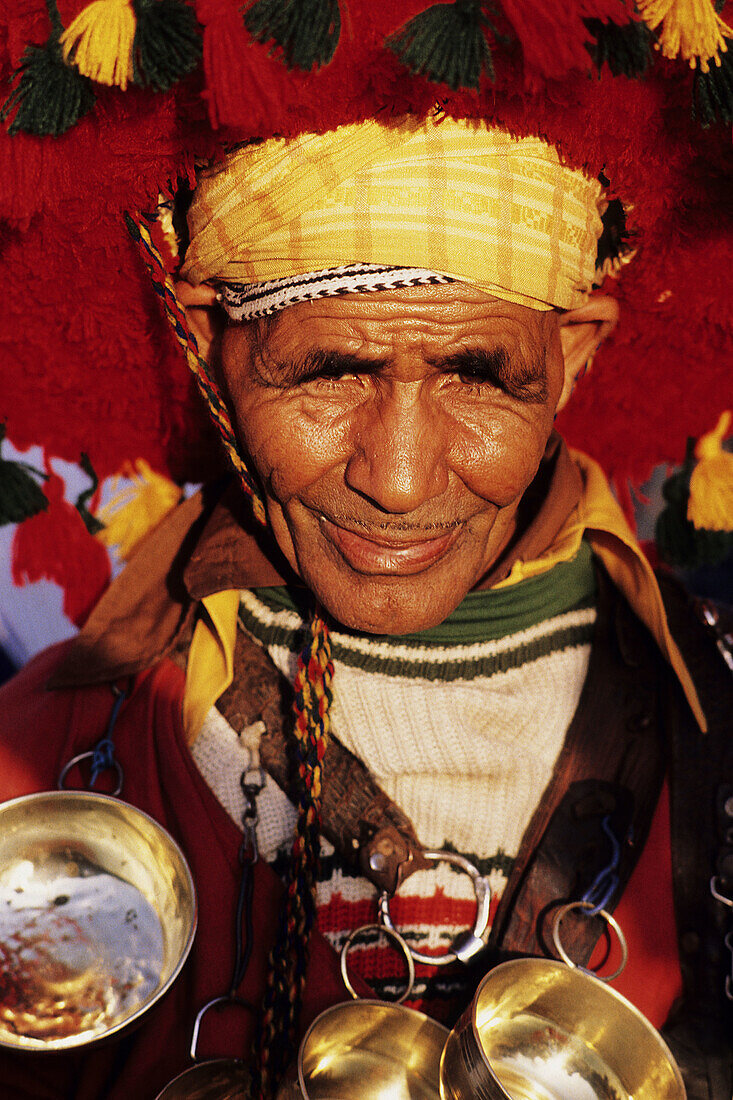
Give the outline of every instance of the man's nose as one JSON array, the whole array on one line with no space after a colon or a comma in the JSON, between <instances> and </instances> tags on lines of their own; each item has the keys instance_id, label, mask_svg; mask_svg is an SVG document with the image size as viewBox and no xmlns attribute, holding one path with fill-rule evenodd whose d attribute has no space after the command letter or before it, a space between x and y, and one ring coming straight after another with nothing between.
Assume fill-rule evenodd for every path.
<instances>
[{"instance_id":1,"label":"man's nose","mask_svg":"<svg viewBox=\"0 0 733 1100\"><path fill-rule=\"evenodd\" d=\"M383 511L396 514L404 514L414 511L426 502L442 493L448 485L448 441L434 406L427 400L392 393L372 402L363 412L352 439L353 451L346 467L346 480L349 487L367 497Z\"/></svg>"}]
</instances>

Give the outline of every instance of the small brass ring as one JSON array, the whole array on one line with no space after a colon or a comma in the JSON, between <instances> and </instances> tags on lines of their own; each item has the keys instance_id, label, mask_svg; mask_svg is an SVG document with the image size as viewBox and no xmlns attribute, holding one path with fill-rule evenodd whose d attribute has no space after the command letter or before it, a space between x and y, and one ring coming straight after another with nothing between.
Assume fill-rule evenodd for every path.
<instances>
[{"instance_id":1,"label":"small brass ring","mask_svg":"<svg viewBox=\"0 0 733 1100\"><path fill-rule=\"evenodd\" d=\"M588 970L584 967L581 967L571 959L565 950L560 939L560 925L565 915L574 909L589 910L594 909L593 903L589 901L574 901L561 906L557 911L553 922L552 933L553 942L558 955L565 964L574 969ZM617 920L606 909L601 909L595 915L602 917L611 928L615 931L618 938L622 953L620 965L613 973L603 976L592 971L587 971L603 982L610 982L619 976L625 968L628 960L628 945L624 934Z\"/></svg>"},{"instance_id":2,"label":"small brass ring","mask_svg":"<svg viewBox=\"0 0 733 1100\"><path fill-rule=\"evenodd\" d=\"M432 862L448 862L472 878L477 904L477 910L473 928L470 934L477 947L482 946L477 942L481 940L488 926L491 897L491 891L488 880L469 860L457 853L447 851L426 849L420 854ZM424 954L408 946L412 959L421 964L443 966L455 962L460 956L456 951L450 949L439 955ZM387 929L396 932L389 909L389 896L385 890L379 897L379 921Z\"/></svg>"},{"instance_id":3,"label":"small brass ring","mask_svg":"<svg viewBox=\"0 0 733 1100\"><path fill-rule=\"evenodd\" d=\"M407 987L400 997L396 998L395 1003L400 1004L409 996L413 989L415 981L415 965L409 947L403 938L395 929L387 927L381 924L366 924L358 928L351 933L342 946L340 954L340 966L342 978L346 988L353 999L358 1000L359 996L351 983L348 974L347 956L355 940L365 933L375 931L383 934L393 941L405 957L408 973Z\"/></svg>"},{"instance_id":4,"label":"small brass ring","mask_svg":"<svg viewBox=\"0 0 733 1100\"><path fill-rule=\"evenodd\" d=\"M62 790L66 790L65 781L67 776L73 768L87 759L93 758L95 754L93 750L89 750L73 757L62 769L57 782L57 789ZM114 759L109 767L103 770L113 770L116 774L117 778L117 782L114 790L110 793L112 797L118 797L122 790L124 775L122 767L118 761Z\"/></svg>"}]
</instances>

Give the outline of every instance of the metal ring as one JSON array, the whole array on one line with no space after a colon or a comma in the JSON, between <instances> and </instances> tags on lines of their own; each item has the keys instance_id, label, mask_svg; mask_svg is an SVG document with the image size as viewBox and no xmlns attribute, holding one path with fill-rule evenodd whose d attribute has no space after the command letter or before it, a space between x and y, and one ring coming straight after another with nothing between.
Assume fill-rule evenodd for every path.
<instances>
[{"instance_id":1,"label":"metal ring","mask_svg":"<svg viewBox=\"0 0 733 1100\"><path fill-rule=\"evenodd\" d=\"M593 903L588 901L576 901L565 904L558 909L553 922L552 935L555 948L562 961L571 968L585 970L604 982L610 982L620 975L624 969L628 960L628 948L625 936L619 924L611 914L604 909L599 910L595 915L602 917L611 928L615 931L618 938L622 953L621 963L613 973L603 976L578 965L569 957L561 942L559 932L561 921L567 913L575 909L588 910L596 909Z\"/></svg>"},{"instance_id":2,"label":"metal ring","mask_svg":"<svg viewBox=\"0 0 733 1100\"><path fill-rule=\"evenodd\" d=\"M408 947L411 956L414 961L423 964L442 966L452 963L458 959L467 962L485 946L482 938L488 928L491 894L489 882L470 861L457 853L439 850L424 850L421 854L426 858L434 862L445 861L457 867L469 876L473 882L477 905L477 911L473 929L469 932L461 934L454 942L453 948L438 956L425 954ZM389 896L385 890L379 897L380 922L387 930L396 931L389 911ZM462 949L455 950L460 940Z\"/></svg>"},{"instance_id":3,"label":"metal ring","mask_svg":"<svg viewBox=\"0 0 733 1100\"><path fill-rule=\"evenodd\" d=\"M733 899L720 892L716 885L719 881L719 876L715 875L711 877L710 884L710 892L714 899L722 903L728 907L733 909Z\"/></svg>"},{"instance_id":4,"label":"metal ring","mask_svg":"<svg viewBox=\"0 0 733 1100\"><path fill-rule=\"evenodd\" d=\"M393 928L387 927L381 924L368 924L359 927L351 933L342 946L340 954L340 968L343 981L346 988L353 999L358 1000L359 996L352 985L348 976L347 958L348 952L357 938L366 932L376 931L384 934L396 944L402 952L406 960L408 971L408 983L405 990L395 1003L400 1004L408 997L414 987L415 977L415 967L409 947L401 935Z\"/></svg>"},{"instance_id":5,"label":"metal ring","mask_svg":"<svg viewBox=\"0 0 733 1100\"><path fill-rule=\"evenodd\" d=\"M73 757L62 769L57 782L57 789L61 790L65 790L65 780L70 771L77 765L87 759L93 758L95 754L93 749L79 754ZM112 797L116 797L120 795L123 785L124 775L122 767L118 761L114 759L108 769L103 770L114 770L117 776L117 783L115 789L110 793Z\"/></svg>"}]
</instances>

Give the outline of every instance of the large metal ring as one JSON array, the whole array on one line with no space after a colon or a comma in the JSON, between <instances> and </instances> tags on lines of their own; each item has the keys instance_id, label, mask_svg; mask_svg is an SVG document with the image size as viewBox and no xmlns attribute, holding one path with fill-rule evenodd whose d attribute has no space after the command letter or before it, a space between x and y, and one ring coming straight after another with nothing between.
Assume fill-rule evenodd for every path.
<instances>
[{"instance_id":1,"label":"large metal ring","mask_svg":"<svg viewBox=\"0 0 733 1100\"><path fill-rule=\"evenodd\" d=\"M379 933L383 933L396 944L403 954L407 964L407 987L400 997L396 998L395 1003L400 1004L408 997L414 987L415 977L415 967L409 947L401 935L393 928L387 927L381 924L368 924L359 927L351 933L341 948L340 957L340 966L342 978L345 986L352 998L358 1000L359 996L352 985L348 975L347 956L355 940L365 933L375 931Z\"/></svg>"},{"instance_id":2,"label":"large metal ring","mask_svg":"<svg viewBox=\"0 0 733 1100\"><path fill-rule=\"evenodd\" d=\"M486 946L483 937L488 927L491 893L489 882L468 859L456 853L439 850L424 850L421 854L429 860L436 862L445 861L457 867L472 879L477 903L477 910L473 929L460 934L453 943L451 949L440 955L430 955L419 952L408 946L409 953L414 961L423 964L442 966L450 964L457 960L467 963ZM389 895L385 890L379 897L380 923L387 929L395 931L389 910Z\"/></svg>"},{"instance_id":3,"label":"large metal ring","mask_svg":"<svg viewBox=\"0 0 733 1100\"><path fill-rule=\"evenodd\" d=\"M574 969L588 970L584 967L581 967L571 959L565 950L560 939L560 925L565 915L574 909L591 910L595 908L592 902L581 900L565 904L558 909L553 922L552 935L554 946L559 956L565 964ZM610 982L620 975L624 969L628 960L628 945L624 934L619 924L613 916L603 908L594 914L604 919L607 924L615 931L618 938L622 953L620 965L612 974L602 976L590 970L598 979L604 982Z\"/></svg>"},{"instance_id":4,"label":"large metal ring","mask_svg":"<svg viewBox=\"0 0 733 1100\"><path fill-rule=\"evenodd\" d=\"M62 769L57 782L57 789L62 790L66 790L65 781L67 776L74 767L87 759L93 758L95 753L92 749L72 757ZM116 774L117 778L117 782L113 791L109 792L112 797L116 797L120 795L123 785L124 775L122 767L115 758L106 770L113 770Z\"/></svg>"}]
</instances>

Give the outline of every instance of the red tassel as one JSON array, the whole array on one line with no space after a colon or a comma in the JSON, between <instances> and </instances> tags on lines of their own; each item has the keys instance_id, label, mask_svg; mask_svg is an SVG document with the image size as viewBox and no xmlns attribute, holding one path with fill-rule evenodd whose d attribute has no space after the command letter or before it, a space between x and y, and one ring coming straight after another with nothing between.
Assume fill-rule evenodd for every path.
<instances>
[{"instance_id":1,"label":"red tassel","mask_svg":"<svg viewBox=\"0 0 733 1100\"><path fill-rule=\"evenodd\" d=\"M591 66L586 44L591 37L583 21L591 18L623 25L629 21L630 15L623 2L616 0L584 0L569 4L563 0L536 0L531 6L522 0L502 0L502 6L521 44L524 58L525 76L531 84L533 75L559 80L574 70L590 70Z\"/></svg>"},{"instance_id":2,"label":"red tassel","mask_svg":"<svg viewBox=\"0 0 733 1100\"><path fill-rule=\"evenodd\" d=\"M49 500L49 508L17 526L13 540L11 566L14 585L20 586L46 579L56 583L64 590L63 611L76 626L81 627L108 585L110 578L110 561L106 550L87 530L77 510L64 499L64 483L58 475L51 473L43 488Z\"/></svg>"}]
</instances>

